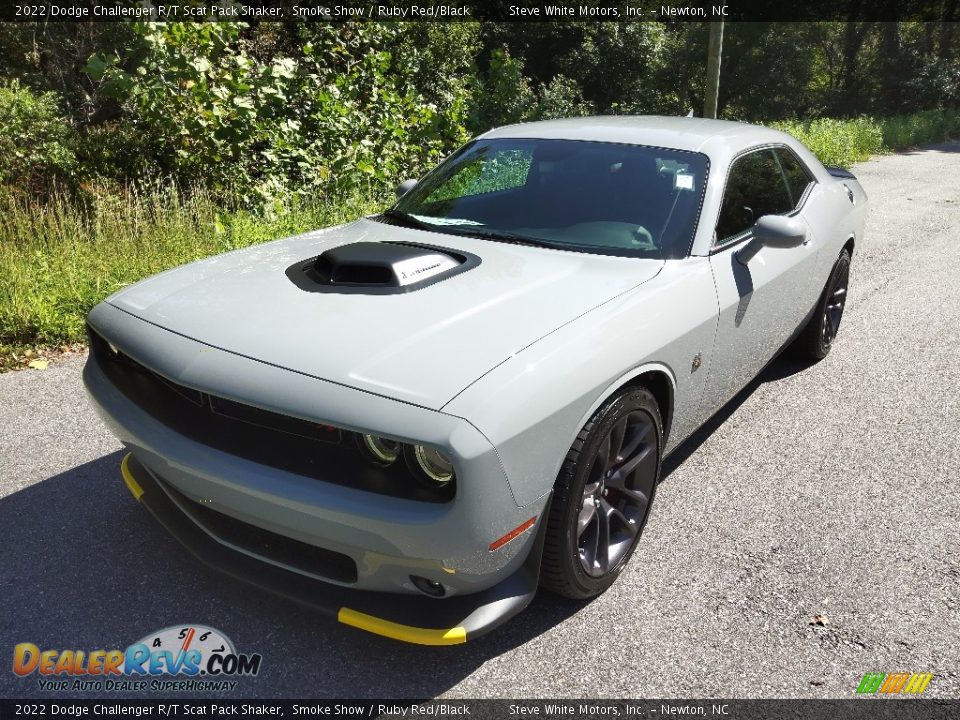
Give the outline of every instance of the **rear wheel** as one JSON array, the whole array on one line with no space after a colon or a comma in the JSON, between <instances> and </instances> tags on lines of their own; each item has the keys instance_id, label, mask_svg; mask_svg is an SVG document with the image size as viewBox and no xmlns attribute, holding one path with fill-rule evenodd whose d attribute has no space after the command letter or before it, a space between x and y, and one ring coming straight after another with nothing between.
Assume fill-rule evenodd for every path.
<instances>
[{"instance_id":1,"label":"rear wheel","mask_svg":"<svg viewBox=\"0 0 960 720\"><path fill-rule=\"evenodd\" d=\"M795 347L799 353L813 360L823 359L829 353L838 332L846 302L849 283L850 253L844 248L835 264L813 315L807 325L797 339Z\"/></svg>"},{"instance_id":2,"label":"rear wheel","mask_svg":"<svg viewBox=\"0 0 960 720\"><path fill-rule=\"evenodd\" d=\"M627 388L606 402L585 425L568 453L555 485L548 523L541 573L541 586L564 596L580 599L598 595L613 583L631 555L645 525L656 489L662 450L662 426L658 406L651 393L644 388Z\"/></svg>"}]
</instances>

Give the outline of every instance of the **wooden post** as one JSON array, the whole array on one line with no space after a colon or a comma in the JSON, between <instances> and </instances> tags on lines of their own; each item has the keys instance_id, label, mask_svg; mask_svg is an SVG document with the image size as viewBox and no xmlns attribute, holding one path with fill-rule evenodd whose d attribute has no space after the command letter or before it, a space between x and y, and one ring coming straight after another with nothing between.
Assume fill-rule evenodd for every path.
<instances>
[{"instance_id":1,"label":"wooden post","mask_svg":"<svg viewBox=\"0 0 960 720\"><path fill-rule=\"evenodd\" d=\"M724 22L710 22L706 84L705 93L704 118L716 118L717 114L719 81L720 73Z\"/></svg>"}]
</instances>

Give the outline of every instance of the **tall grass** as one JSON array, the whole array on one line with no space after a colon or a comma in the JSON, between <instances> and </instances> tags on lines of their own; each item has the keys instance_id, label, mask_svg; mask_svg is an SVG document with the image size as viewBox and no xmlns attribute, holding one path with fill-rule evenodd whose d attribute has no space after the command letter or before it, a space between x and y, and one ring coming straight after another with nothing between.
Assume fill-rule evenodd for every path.
<instances>
[{"instance_id":1,"label":"tall grass","mask_svg":"<svg viewBox=\"0 0 960 720\"><path fill-rule=\"evenodd\" d=\"M337 201L303 201L257 214L242 210L224 211L222 200L200 189L185 193L172 185L160 185L146 190L91 188L81 200L59 195L41 204L0 193L0 352L31 344L48 345L83 342L85 316L91 307L111 293L142 278L171 267L214 254L352 219L382 206L375 197L356 196Z\"/></svg>"},{"instance_id":2,"label":"tall grass","mask_svg":"<svg viewBox=\"0 0 960 720\"><path fill-rule=\"evenodd\" d=\"M875 120L868 118L860 118L853 120L841 120L824 118L806 122L798 121L790 121L771 124L776 128L796 137L813 152L824 165L847 167L856 162L867 158L883 150L883 135L881 127Z\"/></svg>"},{"instance_id":3,"label":"tall grass","mask_svg":"<svg viewBox=\"0 0 960 720\"><path fill-rule=\"evenodd\" d=\"M825 118L808 121L789 121L770 123L772 127L791 134L810 148L825 165L848 167L875 154L887 151L898 150L919 144L941 142L952 137L960 137L960 111L950 110L929 110L910 115L885 118L862 117L850 120L842 120Z\"/></svg>"},{"instance_id":4,"label":"tall grass","mask_svg":"<svg viewBox=\"0 0 960 720\"><path fill-rule=\"evenodd\" d=\"M948 139L960 137L960 110L929 110L910 115L885 118L880 121L885 147L894 150L905 148L913 145L942 142Z\"/></svg>"}]
</instances>

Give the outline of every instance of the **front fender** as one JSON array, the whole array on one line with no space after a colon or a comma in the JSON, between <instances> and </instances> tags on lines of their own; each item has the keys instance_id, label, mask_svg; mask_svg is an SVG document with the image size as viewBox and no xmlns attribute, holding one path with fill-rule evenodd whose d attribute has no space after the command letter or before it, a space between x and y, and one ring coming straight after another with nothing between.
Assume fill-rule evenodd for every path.
<instances>
[{"instance_id":1,"label":"front fender","mask_svg":"<svg viewBox=\"0 0 960 720\"><path fill-rule=\"evenodd\" d=\"M700 421L700 403L717 324L717 301L708 259L695 257L668 261L658 277L584 315L513 356L444 405L443 412L469 420L496 448L518 504L524 505L546 494L552 487L568 449L588 418L617 388L646 371L656 369L668 373L675 393L671 443L687 436ZM692 370L692 360L699 355L699 366Z\"/></svg>"}]
</instances>

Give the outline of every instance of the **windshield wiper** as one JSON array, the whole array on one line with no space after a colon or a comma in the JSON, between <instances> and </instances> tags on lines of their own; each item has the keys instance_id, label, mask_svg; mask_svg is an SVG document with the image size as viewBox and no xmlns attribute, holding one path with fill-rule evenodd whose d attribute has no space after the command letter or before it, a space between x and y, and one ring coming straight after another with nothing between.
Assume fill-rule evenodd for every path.
<instances>
[{"instance_id":1,"label":"windshield wiper","mask_svg":"<svg viewBox=\"0 0 960 720\"><path fill-rule=\"evenodd\" d=\"M562 247L561 244L535 238L506 231L469 228L471 229L456 232L455 234L485 239L535 247L556 248ZM448 226L447 231L451 230Z\"/></svg>"},{"instance_id":2,"label":"windshield wiper","mask_svg":"<svg viewBox=\"0 0 960 720\"><path fill-rule=\"evenodd\" d=\"M436 231L436 228L432 225L422 221L410 214L396 209L388 209L382 213L382 216L402 222L407 226L419 229Z\"/></svg>"}]
</instances>

